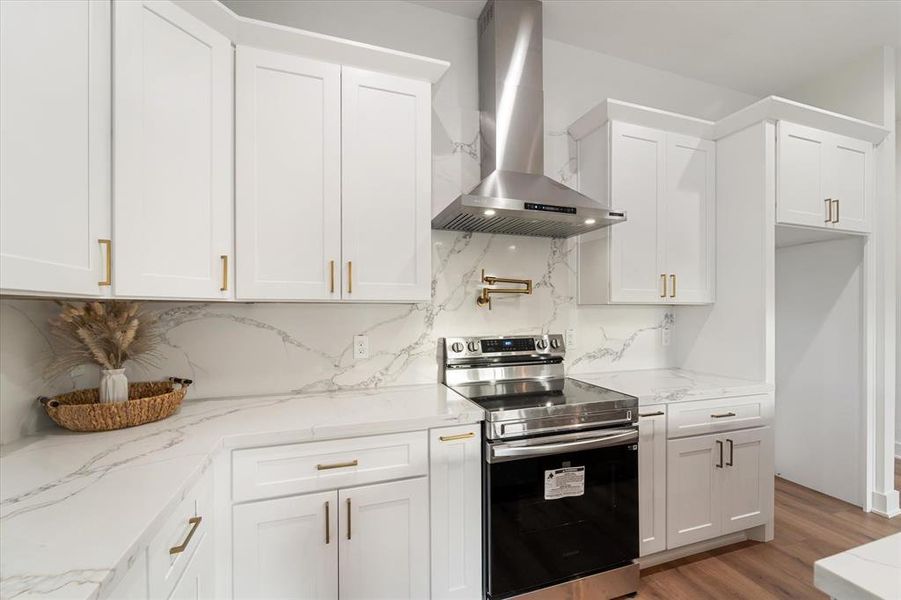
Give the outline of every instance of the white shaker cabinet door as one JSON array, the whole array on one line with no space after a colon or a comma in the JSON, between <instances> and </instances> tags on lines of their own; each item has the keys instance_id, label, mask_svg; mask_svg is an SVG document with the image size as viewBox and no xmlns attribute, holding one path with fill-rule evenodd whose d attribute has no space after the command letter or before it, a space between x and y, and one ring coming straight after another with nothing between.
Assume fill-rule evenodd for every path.
<instances>
[{"instance_id":1,"label":"white shaker cabinet door","mask_svg":"<svg viewBox=\"0 0 901 600\"><path fill-rule=\"evenodd\" d=\"M337 492L325 492L238 505L233 508L233 587L235 599L338 600L338 519Z\"/></svg>"},{"instance_id":2,"label":"white shaker cabinet door","mask_svg":"<svg viewBox=\"0 0 901 600\"><path fill-rule=\"evenodd\" d=\"M430 466L429 477L431 497L431 600L474 600L482 598L482 550L481 437L479 424L467 425L430 430Z\"/></svg>"},{"instance_id":3,"label":"white shaker cabinet door","mask_svg":"<svg viewBox=\"0 0 901 600\"><path fill-rule=\"evenodd\" d=\"M825 175L828 195L833 201L833 228L837 230L866 233L872 230L871 200L874 186L873 163L873 145L868 142L831 134L826 161L827 167Z\"/></svg>"},{"instance_id":4,"label":"white shaker cabinet door","mask_svg":"<svg viewBox=\"0 0 901 600\"><path fill-rule=\"evenodd\" d=\"M170 595L168 600L212 600L216 599L215 588L215 556L212 541L212 536L208 533L203 536L177 584Z\"/></svg>"},{"instance_id":5,"label":"white shaker cabinet door","mask_svg":"<svg viewBox=\"0 0 901 600\"><path fill-rule=\"evenodd\" d=\"M773 511L774 467L772 429L767 427L726 433L719 436L725 446L722 493L723 517L723 533L730 533L763 524L770 520Z\"/></svg>"},{"instance_id":6,"label":"white shaker cabinet door","mask_svg":"<svg viewBox=\"0 0 901 600\"><path fill-rule=\"evenodd\" d=\"M823 185L825 172L828 141L828 134L820 130L783 121L777 123L777 222L815 227L832 227L830 219L831 209L827 191Z\"/></svg>"},{"instance_id":7,"label":"white shaker cabinet door","mask_svg":"<svg viewBox=\"0 0 901 600\"><path fill-rule=\"evenodd\" d=\"M721 484L719 472L723 467L723 442L716 436L707 435L667 441L667 548L670 549L718 536L722 531L722 509L719 489Z\"/></svg>"},{"instance_id":8,"label":"white shaker cabinet door","mask_svg":"<svg viewBox=\"0 0 901 600\"><path fill-rule=\"evenodd\" d=\"M233 197L233 50L228 39L168 0L137 0L116 3L114 35L114 246L114 288L116 295L153 298L226 299L232 297Z\"/></svg>"},{"instance_id":9,"label":"white shaker cabinet door","mask_svg":"<svg viewBox=\"0 0 901 600\"><path fill-rule=\"evenodd\" d=\"M339 585L341 600L417 600L429 597L429 484L425 477L339 490L340 577Z\"/></svg>"},{"instance_id":10,"label":"white shaker cabinet door","mask_svg":"<svg viewBox=\"0 0 901 600\"><path fill-rule=\"evenodd\" d=\"M614 121L611 125L610 158L611 206L626 212L628 220L610 228L610 301L614 303L657 303L664 302L661 277L665 270L664 251L659 229L666 183L664 170L666 135L663 131Z\"/></svg>"},{"instance_id":11,"label":"white shaker cabinet door","mask_svg":"<svg viewBox=\"0 0 901 600\"><path fill-rule=\"evenodd\" d=\"M3 0L0 4L0 191L0 290L11 292L34 292L64 295L98 296L107 293L106 248L102 241L110 238L110 1L71 0L67 2Z\"/></svg>"},{"instance_id":12,"label":"white shaker cabinet door","mask_svg":"<svg viewBox=\"0 0 901 600\"><path fill-rule=\"evenodd\" d=\"M665 245L667 288L667 301L674 303L708 303L714 301L715 253L715 142L668 133L666 151L666 191L660 226Z\"/></svg>"},{"instance_id":13,"label":"white shaker cabinet door","mask_svg":"<svg viewBox=\"0 0 901 600\"><path fill-rule=\"evenodd\" d=\"M666 549L666 486L667 482L666 465L667 452L666 413L666 405L642 407L639 417L639 502L640 556L646 556Z\"/></svg>"},{"instance_id":14,"label":"white shaker cabinet door","mask_svg":"<svg viewBox=\"0 0 901 600\"><path fill-rule=\"evenodd\" d=\"M342 196L343 298L349 300L417 301L430 299L431 284L431 85L427 82L343 67L342 73Z\"/></svg>"},{"instance_id":15,"label":"white shaker cabinet door","mask_svg":"<svg viewBox=\"0 0 901 600\"><path fill-rule=\"evenodd\" d=\"M236 296L242 300L316 300L341 298L341 246L340 65L331 64L242 46L236 50Z\"/></svg>"}]
</instances>

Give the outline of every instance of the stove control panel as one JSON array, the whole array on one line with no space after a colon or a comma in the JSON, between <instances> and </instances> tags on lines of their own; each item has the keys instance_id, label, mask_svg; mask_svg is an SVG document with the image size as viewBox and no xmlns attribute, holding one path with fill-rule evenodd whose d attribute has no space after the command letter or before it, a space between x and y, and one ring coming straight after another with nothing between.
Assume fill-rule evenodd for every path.
<instances>
[{"instance_id":1,"label":"stove control panel","mask_svg":"<svg viewBox=\"0 0 901 600\"><path fill-rule=\"evenodd\" d=\"M482 358L489 359L494 357L517 356L541 358L542 357L562 357L565 353L564 337L558 333L549 335L517 336L452 337L439 339L439 345L447 360Z\"/></svg>"}]
</instances>

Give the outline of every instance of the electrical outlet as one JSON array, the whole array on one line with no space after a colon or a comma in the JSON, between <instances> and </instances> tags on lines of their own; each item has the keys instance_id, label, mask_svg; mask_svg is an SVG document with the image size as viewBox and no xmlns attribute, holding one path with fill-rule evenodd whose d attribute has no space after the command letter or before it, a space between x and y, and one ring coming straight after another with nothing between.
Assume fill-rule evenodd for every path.
<instances>
[{"instance_id":1,"label":"electrical outlet","mask_svg":"<svg viewBox=\"0 0 901 600\"><path fill-rule=\"evenodd\" d=\"M370 356L370 348L368 336L362 335L356 335L353 339L353 349L354 359L368 359Z\"/></svg>"},{"instance_id":2,"label":"electrical outlet","mask_svg":"<svg viewBox=\"0 0 901 600\"><path fill-rule=\"evenodd\" d=\"M565 346L568 348L573 348L575 344L575 329L567 329L565 332Z\"/></svg>"},{"instance_id":3,"label":"electrical outlet","mask_svg":"<svg viewBox=\"0 0 901 600\"><path fill-rule=\"evenodd\" d=\"M672 333L672 326L664 325L661 329L661 345L665 347L671 345Z\"/></svg>"}]
</instances>

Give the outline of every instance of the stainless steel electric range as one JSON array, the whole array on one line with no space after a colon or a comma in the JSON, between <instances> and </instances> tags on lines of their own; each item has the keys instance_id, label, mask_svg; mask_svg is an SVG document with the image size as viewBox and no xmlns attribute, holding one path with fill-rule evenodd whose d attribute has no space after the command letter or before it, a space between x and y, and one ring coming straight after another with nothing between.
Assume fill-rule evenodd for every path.
<instances>
[{"instance_id":1,"label":"stainless steel electric range","mask_svg":"<svg viewBox=\"0 0 901 600\"><path fill-rule=\"evenodd\" d=\"M441 379L447 386L484 408L483 497L484 596L496 600L516 597L531 600L558 598L596 600L636 593L638 585L638 460L637 398L564 377L565 343L561 335L474 337L445 338L438 341Z\"/></svg>"}]
</instances>

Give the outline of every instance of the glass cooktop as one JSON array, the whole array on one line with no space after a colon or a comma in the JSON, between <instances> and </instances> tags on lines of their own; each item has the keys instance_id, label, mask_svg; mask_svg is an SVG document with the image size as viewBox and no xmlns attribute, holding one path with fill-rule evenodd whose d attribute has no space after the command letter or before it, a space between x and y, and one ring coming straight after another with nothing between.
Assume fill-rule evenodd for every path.
<instances>
[{"instance_id":1,"label":"glass cooktop","mask_svg":"<svg viewBox=\"0 0 901 600\"><path fill-rule=\"evenodd\" d=\"M455 391L480 406L488 412L488 420L499 420L505 418L504 413L517 412L525 416L530 412L539 412L543 415L603 410L637 408L638 402L636 398L616 391L568 378L558 379L509 381L467 384L450 387Z\"/></svg>"}]
</instances>

